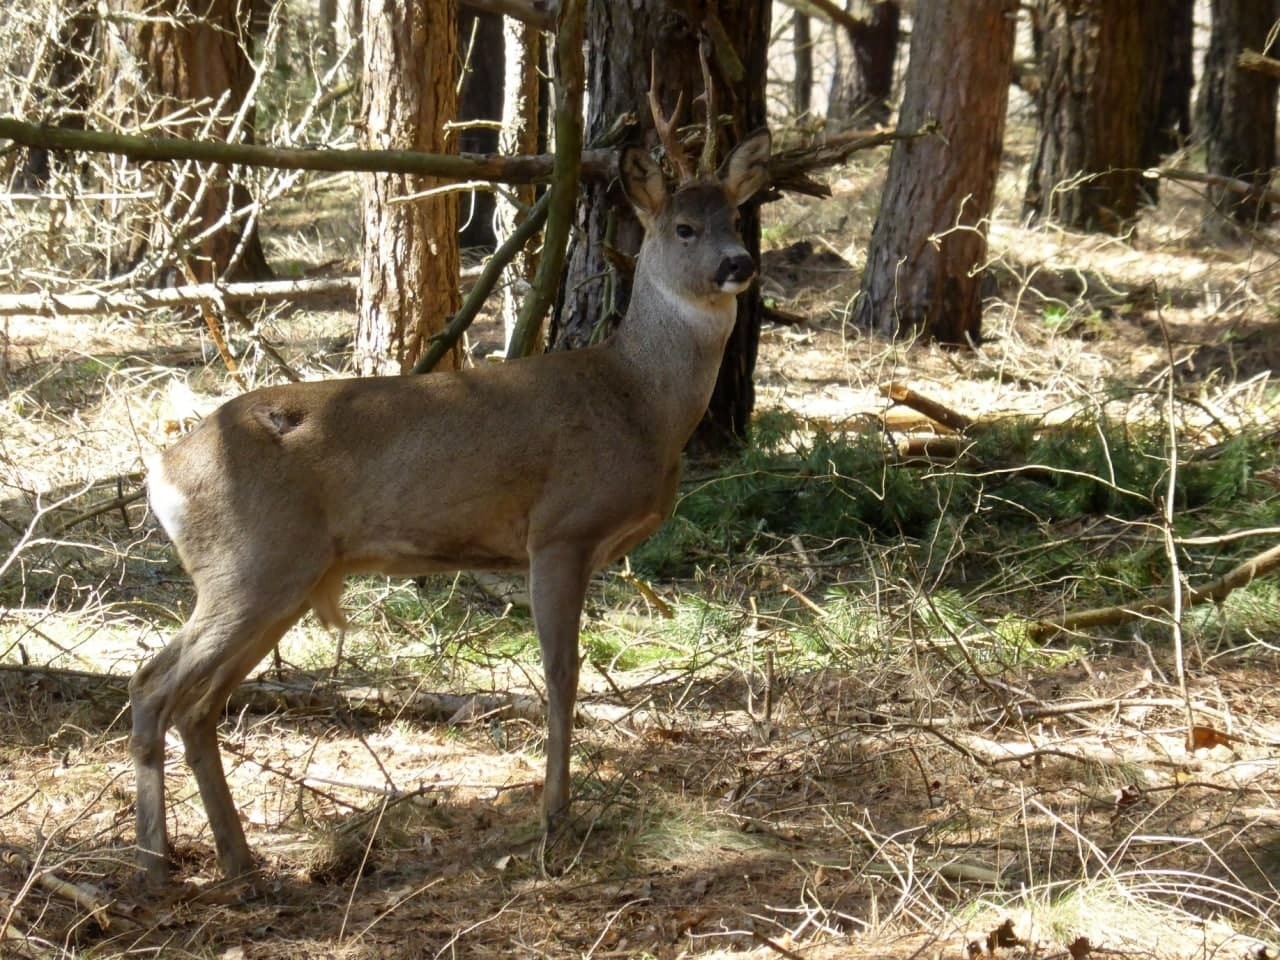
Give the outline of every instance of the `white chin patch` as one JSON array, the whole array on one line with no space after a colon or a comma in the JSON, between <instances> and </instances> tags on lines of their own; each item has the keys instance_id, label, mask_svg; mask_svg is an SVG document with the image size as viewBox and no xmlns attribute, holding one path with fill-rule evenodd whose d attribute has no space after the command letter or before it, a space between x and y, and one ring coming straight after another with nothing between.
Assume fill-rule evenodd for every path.
<instances>
[{"instance_id":1,"label":"white chin patch","mask_svg":"<svg viewBox=\"0 0 1280 960\"><path fill-rule=\"evenodd\" d=\"M736 295L741 293L748 289L751 283L751 279L744 281L725 280L719 287L723 292Z\"/></svg>"}]
</instances>

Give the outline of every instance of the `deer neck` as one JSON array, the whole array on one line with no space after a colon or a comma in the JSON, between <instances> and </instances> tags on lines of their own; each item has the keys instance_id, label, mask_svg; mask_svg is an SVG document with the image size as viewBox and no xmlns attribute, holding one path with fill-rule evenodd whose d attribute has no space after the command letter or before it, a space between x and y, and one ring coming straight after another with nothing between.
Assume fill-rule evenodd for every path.
<instances>
[{"instance_id":1,"label":"deer neck","mask_svg":"<svg viewBox=\"0 0 1280 960\"><path fill-rule=\"evenodd\" d=\"M736 295L722 294L691 300L678 296L651 274L642 252L638 260L628 313L609 343L642 384L644 400L663 435L670 439L678 454L706 411L717 379L726 343L736 322L737 308Z\"/></svg>"}]
</instances>

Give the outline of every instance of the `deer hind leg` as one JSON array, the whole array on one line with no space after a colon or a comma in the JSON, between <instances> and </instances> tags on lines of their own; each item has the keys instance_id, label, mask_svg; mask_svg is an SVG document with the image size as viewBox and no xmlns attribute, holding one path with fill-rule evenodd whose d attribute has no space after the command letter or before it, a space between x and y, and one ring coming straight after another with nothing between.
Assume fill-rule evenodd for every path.
<instances>
[{"instance_id":1,"label":"deer hind leg","mask_svg":"<svg viewBox=\"0 0 1280 960\"><path fill-rule=\"evenodd\" d=\"M278 567L270 573L236 577L229 587L217 581L198 586L197 603L190 619L167 646L137 672L130 684L132 719L131 745L137 786L136 816L139 863L151 883L162 884L169 878L164 779L164 734L169 725L177 725L211 825L221 866L231 876L253 869L252 859L223 773L216 735L216 723L231 692L306 609L308 593L324 571L281 571ZM270 583L272 588L256 601L250 594L255 584Z\"/></svg>"},{"instance_id":2,"label":"deer hind leg","mask_svg":"<svg viewBox=\"0 0 1280 960\"><path fill-rule=\"evenodd\" d=\"M548 701L547 715L548 733L546 776L543 798L543 821L548 834L554 834L568 811L570 795L569 779L571 735L579 675L579 629L585 595L591 571L587 558L580 548L567 545L555 545L534 550L530 568L530 587L534 619L542 656Z\"/></svg>"},{"instance_id":3,"label":"deer hind leg","mask_svg":"<svg viewBox=\"0 0 1280 960\"><path fill-rule=\"evenodd\" d=\"M217 726L227 700L235 688L299 617L302 611L298 611L269 623L240 657L222 664L210 680L196 705L183 711L175 723L183 740L186 760L196 780L213 836L220 866L225 876L237 878L254 870L254 862L223 769L217 735Z\"/></svg>"}]
</instances>

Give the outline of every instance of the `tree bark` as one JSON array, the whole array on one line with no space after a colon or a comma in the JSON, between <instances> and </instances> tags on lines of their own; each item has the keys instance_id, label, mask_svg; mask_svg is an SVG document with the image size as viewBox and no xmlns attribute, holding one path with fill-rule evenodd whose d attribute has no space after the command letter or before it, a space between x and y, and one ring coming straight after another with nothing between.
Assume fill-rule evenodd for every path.
<instances>
[{"instance_id":1,"label":"tree bark","mask_svg":"<svg viewBox=\"0 0 1280 960\"><path fill-rule=\"evenodd\" d=\"M1156 66L1149 72L1148 82L1159 80L1144 140L1143 167L1156 166L1161 159L1178 150L1186 143L1191 131L1191 96L1194 83L1193 56L1194 0L1169 0L1163 28L1147 30L1149 41L1157 37L1149 62Z\"/></svg>"},{"instance_id":2,"label":"tree bark","mask_svg":"<svg viewBox=\"0 0 1280 960\"><path fill-rule=\"evenodd\" d=\"M254 107L245 102L255 75L248 53L252 46L253 0L202 0L194 6L186 0L109 0L106 37L107 79L110 97L127 126L162 126L169 135L253 141ZM254 220L245 216L252 197L245 181L231 179L224 168L154 167L119 171L126 179L149 181L161 197L162 209L135 213L121 209L112 212L128 220L120 225L125 238L107 272L117 274L143 268L149 283L261 280L270 276Z\"/></svg>"},{"instance_id":3,"label":"tree bark","mask_svg":"<svg viewBox=\"0 0 1280 960\"><path fill-rule=\"evenodd\" d=\"M1142 193L1143 119L1144 95L1153 87L1144 81L1155 65L1148 65L1149 47L1143 31L1164 29L1162 0L1038 0L1037 10L1042 31L1042 84L1038 103L1042 126L1033 155L1023 213L1032 220L1044 217L1071 228L1119 234L1127 230L1136 217Z\"/></svg>"},{"instance_id":4,"label":"tree bark","mask_svg":"<svg viewBox=\"0 0 1280 960\"><path fill-rule=\"evenodd\" d=\"M504 18L505 71L500 150L506 155L533 155L540 151L543 86L539 73L542 57L542 32L535 27L510 18ZM517 253L502 289L501 312L504 330L504 350L509 343L519 314L520 302L537 269L537 254L532 252ZM526 217L536 198L536 190L531 183L497 195L495 240L500 244L513 234Z\"/></svg>"},{"instance_id":5,"label":"tree bark","mask_svg":"<svg viewBox=\"0 0 1280 960\"><path fill-rule=\"evenodd\" d=\"M794 10L793 15L793 53L794 65L793 88L793 112L796 117L801 117L809 113L811 106L811 98L813 82L813 49L810 17L800 10Z\"/></svg>"},{"instance_id":6,"label":"tree bark","mask_svg":"<svg viewBox=\"0 0 1280 960\"><path fill-rule=\"evenodd\" d=\"M356 369L363 375L406 373L460 304L457 232L457 197L449 192L404 202L410 196L440 185L433 177L398 174L368 174L363 181L363 252L355 350ZM445 124L456 115L457 41L455 0L365 0L363 39L366 77L362 107L366 144L371 149L406 149L437 153L456 152L456 138L446 138ZM442 359L446 367L458 366L457 350Z\"/></svg>"},{"instance_id":7,"label":"tree bark","mask_svg":"<svg viewBox=\"0 0 1280 960\"><path fill-rule=\"evenodd\" d=\"M600 140L620 116L645 104L650 81L650 51L657 57L661 106L669 112L682 92L686 106L703 88L697 48L704 28L715 38L711 69L719 111L732 117L730 127L720 127L720 156L726 155L729 146L766 122L765 83L770 7L755 0L691 0L648 0L641 4L591 3L588 15L588 89L592 92L587 123L587 142ZM577 231L558 316L553 319L552 341L557 349L581 346L608 333L625 312L629 297L629 278L609 270L608 248L632 255L639 249L641 229L615 187L584 183ZM755 289L739 299L738 321L727 349L709 410L690 443L691 452L708 455L723 452L744 441L754 402L753 376L762 307ZM753 207L743 210L743 237L749 252L759 256L759 212ZM641 124L647 143L657 143L647 118Z\"/></svg>"},{"instance_id":8,"label":"tree bark","mask_svg":"<svg viewBox=\"0 0 1280 960\"><path fill-rule=\"evenodd\" d=\"M95 84L91 69L98 59L100 40L98 18L93 4L82 1L66 5L57 43L50 54L52 60L48 70L47 85L42 84L25 92L25 97L42 96L40 113L46 122L51 120L72 129L84 129L86 114L91 106ZM17 171L18 186L23 189L44 190L56 170L70 171L76 162L72 159L51 154L49 148L31 147L25 151L23 162Z\"/></svg>"},{"instance_id":9,"label":"tree bark","mask_svg":"<svg viewBox=\"0 0 1280 960\"><path fill-rule=\"evenodd\" d=\"M879 214L874 227L855 316L860 324L888 336L922 336L951 344L977 343L981 336L981 265L986 258L987 230L1002 149L1018 0L954 0L948 3L921 3L917 9L899 125L909 130L921 126L932 117L939 127L938 136L895 142Z\"/></svg>"},{"instance_id":10,"label":"tree bark","mask_svg":"<svg viewBox=\"0 0 1280 960\"><path fill-rule=\"evenodd\" d=\"M900 10L896 0L879 0L870 5L865 17L854 24L835 28L844 31L843 41L837 40L835 69L832 77L828 115L830 119L876 125L886 123L890 117L895 66L899 38Z\"/></svg>"},{"instance_id":11,"label":"tree bark","mask_svg":"<svg viewBox=\"0 0 1280 960\"><path fill-rule=\"evenodd\" d=\"M505 59L503 17L490 13L476 13L464 10L459 12L458 23L459 52L464 71L458 108L458 118L463 124L458 134L459 148L462 152L489 154L498 152L499 132L496 126L502 120L504 93ZM494 249L496 240L494 223L495 195L487 190L473 190L459 194L460 245L464 248ZM468 121L481 123L468 126Z\"/></svg>"},{"instance_id":12,"label":"tree bark","mask_svg":"<svg viewBox=\"0 0 1280 960\"><path fill-rule=\"evenodd\" d=\"M1212 26L1202 83L1203 102L1200 114L1207 143L1206 170L1213 174L1247 182L1262 190L1266 189L1275 160L1277 81L1263 74L1241 69L1235 59L1246 48L1262 50L1272 24L1280 14L1280 4L1272 0L1212 0ZM1242 223L1257 223L1269 220L1272 206L1261 194L1243 196L1210 186L1209 195L1217 210Z\"/></svg>"}]
</instances>

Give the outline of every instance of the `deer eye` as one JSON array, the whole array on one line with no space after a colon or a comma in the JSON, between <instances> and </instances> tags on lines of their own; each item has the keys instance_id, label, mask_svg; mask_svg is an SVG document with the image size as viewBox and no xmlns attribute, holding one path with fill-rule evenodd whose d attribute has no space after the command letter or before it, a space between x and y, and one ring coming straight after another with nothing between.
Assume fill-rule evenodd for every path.
<instances>
[{"instance_id":1,"label":"deer eye","mask_svg":"<svg viewBox=\"0 0 1280 960\"><path fill-rule=\"evenodd\" d=\"M678 223L675 229L677 237L683 240L688 240L693 238L696 233L694 227L687 223Z\"/></svg>"}]
</instances>

